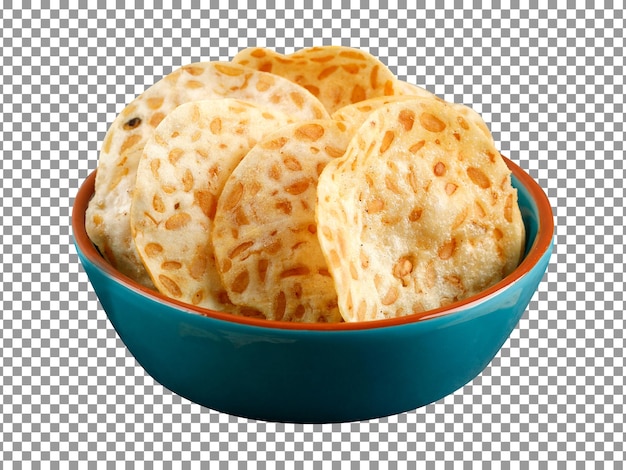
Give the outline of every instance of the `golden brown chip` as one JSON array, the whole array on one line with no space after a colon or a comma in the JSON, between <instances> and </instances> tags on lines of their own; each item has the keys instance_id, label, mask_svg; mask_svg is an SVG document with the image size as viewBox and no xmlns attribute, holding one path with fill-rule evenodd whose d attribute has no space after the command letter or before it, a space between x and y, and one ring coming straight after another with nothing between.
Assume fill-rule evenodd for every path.
<instances>
[{"instance_id":1,"label":"golden brown chip","mask_svg":"<svg viewBox=\"0 0 626 470\"><path fill-rule=\"evenodd\" d=\"M461 108L439 100L418 99L387 104L369 115L352 140L343 158L330 162L320 176L316 213L320 243L336 285L340 311L346 321L369 320L402 316L436 308L478 293L500 280L516 267L523 252L524 228L517 202L517 191L511 186L510 173L489 135L473 120L466 120Z\"/></svg>"},{"instance_id":2,"label":"golden brown chip","mask_svg":"<svg viewBox=\"0 0 626 470\"><path fill-rule=\"evenodd\" d=\"M344 106L378 96L388 96L400 93L400 85L391 71L378 59L365 51L341 46L323 46L304 49L289 55L284 55L268 49L260 48L251 48L242 50L233 58L233 62L253 68L285 77L307 89L321 101L330 114Z\"/></svg>"},{"instance_id":3,"label":"golden brown chip","mask_svg":"<svg viewBox=\"0 0 626 470\"><path fill-rule=\"evenodd\" d=\"M336 322L341 320L337 305L337 295L317 238L315 218L316 191L318 176L328 162L342 156L352 135L345 124L329 119L294 123L270 134L252 149L229 177L218 203L213 228L213 242L218 269L227 292L233 303L260 310L267 319L304 322Z\"/></svg>"},{"instance_id":4,"label":"golden brown chip","mask_svg":"<svg viewBox=\"0 0 626 470\"><path fill-rule=\"evenodd\" d=\"M268 133L291 122L291 118L286 114L244 101L229 99L192 101L178 107L161 122L145 146L143 156L138 165L136 185L132 201L130 223L137 249L155 285L162 293L176 299L208 308L242 313L241 309L234 308L222 286L216 267L210 238L217 201L229 175L251 148Z\"/></svg>"},{"instance_id":5,"label":"golden brown chip","mask_svg":"<svg viewBox=\"0 0 626 470\"><path fill-rule=\"evenodd\" d=\"M144 146L164 117L182 103L210 98L237 98L257 103L288 114L297 120L327 118L328 114L320 102L307 91L282 77L249 69L240 65L218 62L202 62L181 67L150 87L123 110L111 125L104 139L100 153L95 188L95 194L88 207L86 217L86 227L89 237L111 264L124 274L143 284L151 286L151 282L135 249L130 232L129 215L132 193L135 183L138 162L142 154Z\"/></svg>"}]
</instances>

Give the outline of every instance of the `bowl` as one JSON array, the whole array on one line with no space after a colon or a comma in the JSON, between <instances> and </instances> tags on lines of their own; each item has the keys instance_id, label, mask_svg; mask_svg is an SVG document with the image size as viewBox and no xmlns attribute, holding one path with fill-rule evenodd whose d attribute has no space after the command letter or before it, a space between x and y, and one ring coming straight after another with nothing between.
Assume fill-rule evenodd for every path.
<instances>
[{"instance_id":1,"label":"bowl","mask_svg":"<svg viewBox=\"0 0 626 470\"><path fill-rule=\"evenodd\" d=\"M145 288L116 271L99 253L85 232L85 210L94 191L95 171L86 179L78 192L73 209L73 232L77 253L104 310L120 338L145 371L166 388L202 406L237 416L268 421L308 423L344 422L377 418L416 409L445 397L474 379L493 359L518 323L547 268L553 247L553 217L550 203L539 185L517 165L504 158L512 173L512 183L517 188L520 207L527 234L526 253L520 265L506 278L478 295L425 314L358 323L310 324L279 322L234 316L181 303Z\"/></svg>"}]
</instances>

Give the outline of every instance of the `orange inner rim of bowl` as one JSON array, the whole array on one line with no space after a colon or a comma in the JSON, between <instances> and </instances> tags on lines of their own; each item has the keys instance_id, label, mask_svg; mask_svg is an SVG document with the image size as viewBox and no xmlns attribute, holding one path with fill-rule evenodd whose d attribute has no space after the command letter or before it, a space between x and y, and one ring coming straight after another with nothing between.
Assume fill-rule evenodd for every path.
<instances>
[{"instance_id":1,"label":"orange inner rim of bowl","mask_svg":"<svg viewBox=\"0 0 626 470\"><path fill-rule=\"evenodd\" d=\"M302 323L277 321L245 317L198 307L169 298L158 292L148 289L120 273L103 258L88 238L85 228L85 214L89 201L93 195L96 172L92 172L82 185L75 200L72 216L73 233L77 244L86 258L118 283L162 303L169 304L181 310L220 320L267 328L328 331L337 330L350 330L376 328L400 325L440 317L488 297L511 284L531 270L548 249L552 240L554 228L552 209L547 197L539 185L525 172L518 165L503 157L510 170L530 195L531 199L537 206L539 219L537 235L525 258L512 273L494 285L480 293L444 307L416 314L411 314L401 317L360 322L324 323Z\"/></svg>"}]
</instances>

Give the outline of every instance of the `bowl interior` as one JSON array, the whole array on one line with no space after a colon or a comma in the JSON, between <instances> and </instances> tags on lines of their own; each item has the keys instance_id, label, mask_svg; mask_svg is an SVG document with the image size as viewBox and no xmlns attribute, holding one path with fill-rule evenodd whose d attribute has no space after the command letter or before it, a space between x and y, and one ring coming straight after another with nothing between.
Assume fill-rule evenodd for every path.
<instances>
[{"instance_id":1,"label":"bowl interior","mask_svg":"<svg viewBox=\"0 0 626 470\"><path fill-rule=\"evenodd\" d=\"M96 172L91 173L81 187L74 202L72 218L73 229L76 246L85 261L91 263L113 281L162 303L169 304L174 308L194 314L198 314L220 320L267 328L310 330L348 330L378 328L422 321L442 316L488 298L496 292L505 288L532 270L543 256L551 247L554 229L552 209L547 197L539 185L517 165L503 156L507 166L512 170L512 184L518 191L518 200L526 231L526 241L525 254L521 263L510 275L481 293L445 307L418 314L413 314L398 318L360 322L329 324L320 324L281 322L236 316L225 313L197 307L171 299L159 293L146 288L120 273L105 260L88 238L85 228L85 214L89 201L93 197Z\"/></svg>"}]
</instances>

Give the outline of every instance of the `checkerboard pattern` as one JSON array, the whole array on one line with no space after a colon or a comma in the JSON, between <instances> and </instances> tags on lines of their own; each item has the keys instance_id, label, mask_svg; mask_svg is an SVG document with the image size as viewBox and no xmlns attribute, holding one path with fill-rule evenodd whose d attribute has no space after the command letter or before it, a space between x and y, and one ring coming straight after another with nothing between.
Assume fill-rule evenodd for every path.
<instances>
[{"instance_id":1,"label":"checkerboard pattern","mask_svg":"<svg viewBox=\"0 0 626 470\"><path fill-rule=\"evenodd\" d=\"M35 0L13 10L9 1L1 11L2 63L1 185L2 189L2 303L0 403L0 462L8 468L40 462L51 465L89 462L96 468L113 468L115 461L139 468L150 466L188 468L177 463L219 462L219 468L264 468L274 463L287 468L321 468L324 461L338 468L387 468L388 462L402 462L411 468L450 468L463 463L507 468L592 467L592 462L619 469L625 460L624 317L624 1L570 2L546 2L521 10L518 2L448 3L433 10L421 0L417 9L408 9L403 1L317 2L326 8L297 10L283 1L187 2L189 9L174 9L171 2L98 2L64 2L54 10ZM96 166L100 144L110 123L129 101L173 68L198 60L228 60L245 46L267 46L283 52L329 43L362 48L381 58L400 77L424 87L446 99L472 105L490 125L502 152L520 164L544 187L553 205L556 225L555 250L548 272L514 333L487 369L466 387L435 403L409 413L363 422L322 425L277 424L241 419L200 407L164 389L142 370L120 342L99 304L73 249L70 222L71 207L79 185Z\"/></svg>"}]
</instances>

